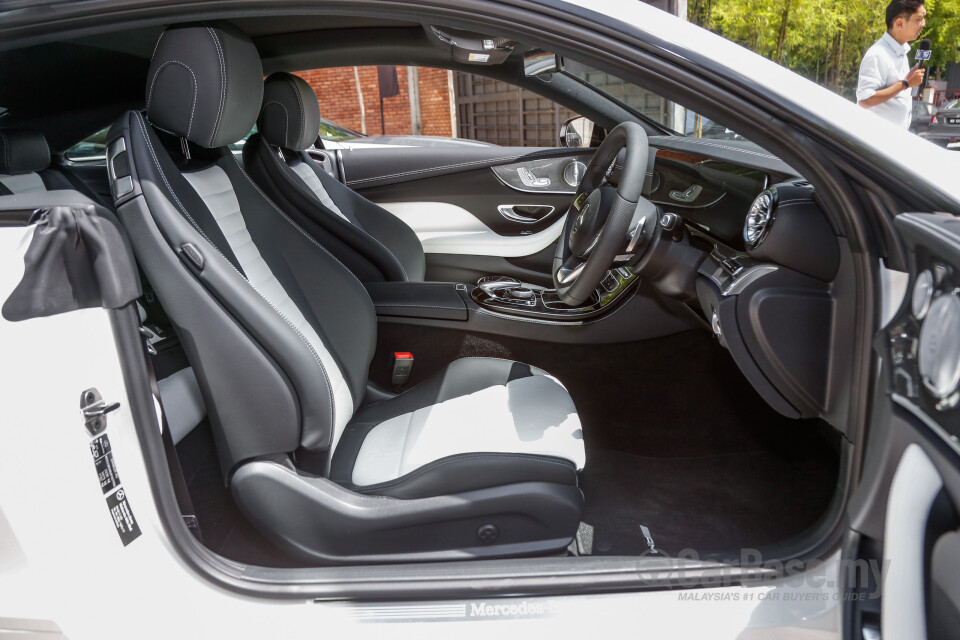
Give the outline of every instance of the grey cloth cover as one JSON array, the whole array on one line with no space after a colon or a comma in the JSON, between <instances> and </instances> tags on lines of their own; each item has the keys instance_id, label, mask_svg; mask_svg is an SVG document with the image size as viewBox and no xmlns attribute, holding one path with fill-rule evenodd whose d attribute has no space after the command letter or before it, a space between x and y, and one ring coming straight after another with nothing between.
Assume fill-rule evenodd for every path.
<instances>
[{"instance_id":1,"label":"grey cloth cover","mask_svg":"<svg viewBox=\"0 0 960 640\"><path fill-rule=\"evenodd\" d=\"M300 77L287 73L275 73L270 75L264 83L263 96L263 104L257 124L259 132L269 144L296 151L302 151L314 144L319 134L320 112L317 98L309 84Z\"/></svg>"},{"instance_id":2,"label":"grey cloth cover","mask_svg":"<svg viewBox=\"0 0 960 640\"><path fill-rule=\"evenodd\" d=\"M50 163L50 154L48 145L43 135L36 131L21 129L1 129L0 134L0 174L13 175L40 171L48 167Z\"/></svg>"},{"instance_id":3,"label":"grey cloth cover","mask_svg":"<svg viewBox=\"0 0 960 640\"><path fill-rule=\"evenodd\" d=\"M25 269L23 277L2 307L2 316L10 322L48 316L84 308L119 308L139 297L141 289L131 250L113 214L76 192L61 191L0 198L0 207L35 208L39 210L32 221L37 225L24 257Z\"/></svg>"},{"instance_id":4,"label":"grey cloth cover","mask_svg":"<svg viewBox=\"0 0 960 640\"><path fill-rule=\"evenodd\" d=\"M148 72L146 90L147 116L153 125L206 148L217 148L236 141L248 134L260 108L263 89L262 64L250 38L231 24L217 22L169 27L159 39Z\"/></svg>"}]
</instances>

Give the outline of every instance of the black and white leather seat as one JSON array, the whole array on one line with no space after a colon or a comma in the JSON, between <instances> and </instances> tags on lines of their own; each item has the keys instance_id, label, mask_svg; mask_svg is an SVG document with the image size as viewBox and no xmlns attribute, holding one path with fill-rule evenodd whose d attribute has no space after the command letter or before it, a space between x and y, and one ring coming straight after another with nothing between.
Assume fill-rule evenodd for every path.
<instances>
[{"instance_id":1,"label":"black and white leather seat","mask_svg":"<svg viewBox=\"0 0 960 640\"><path fill-rule=\"evenodd\" d=\"M85 186L71 181L63 174L49 167L51 160L49 146L44 136L36 131L24 129L0 129L0 195L22 194L56 190L78 190L85 195L98 201Z\"/></svg>"},{"instance_id":2,"label":"black and white leather seat","mask_svg":"<svg viewBox=\"0 0 960 640\"><path fill-rule=\"evenodd\" d=\"M109 171L120 216L138 259L179 334L204 396L224 474L239 508L271 541L305 559L342 561L476 557L555 552L564 549L577 531L582 502L576 471L584 466L583 436L573 401L559 382L538 369L510 361L478 358L460 359L404 394L375 402L365 402L367 375L376 340L376 318L370 299L357 277L257 188L225 145L249 132L260 107L261 64L251 40L229 24L168 27L157 46L147 77L147 119L135 110L120 117L108 135Z\"/></svg>"},{"instance_id":3,"label":"black and white leather seat","mask_svg":"<svg viewBox=\"0 0 960 640\"><path fill-rule=\"evenodd\" d=\"M363 197L329 175L306 151L318 137L320 113L316 95L304 80L291 74L279 72L270 75L264 83L263 105L257 122L258 130L244 145L243 159L249 173L270 198L364 282L397 281L423 282L425 270L425 259L422 245L413 230L397 217Z\"/></svg>"}]
</instances>

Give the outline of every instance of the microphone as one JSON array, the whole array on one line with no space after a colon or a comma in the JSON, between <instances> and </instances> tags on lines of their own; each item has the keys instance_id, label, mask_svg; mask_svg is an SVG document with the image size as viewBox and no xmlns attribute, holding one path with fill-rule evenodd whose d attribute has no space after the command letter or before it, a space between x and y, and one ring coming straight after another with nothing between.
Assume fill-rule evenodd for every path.
<instances>
[{"instance_id":1,"label":"microphone","mask_svg":"<svg viewBox=\"0 0 960 640\"><path fill-rule=\"evenodd\" d=\"M926 62L930 60L932 55L931 46L931 40L928 38L924 38L921 42L915 54L915 59L918 63L918 68L924 68Z\"/></svg>"}]
</instances>

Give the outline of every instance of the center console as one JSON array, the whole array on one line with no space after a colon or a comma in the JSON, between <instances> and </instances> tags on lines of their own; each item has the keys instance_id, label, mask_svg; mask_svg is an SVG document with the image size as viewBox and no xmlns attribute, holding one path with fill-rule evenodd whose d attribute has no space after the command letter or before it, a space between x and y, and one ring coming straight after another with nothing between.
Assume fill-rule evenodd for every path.
<instances>
[{"instance_id":1,"label":"center console","mask_svg":"<svg viewBox=\"0 0 960 640\"><path fill-rule=\"evenodd\" d=\"M638 276L624 267L608 271L601 283L583 304L576 306L571 306L561 301L555 290L524 284L512 278L501 276L482 277L471 293L472 299L483 308L503 314L522 316L558 321L580 321L603 313L609 305L617 300L638 282Z\"/></svg>"}]
</instances>

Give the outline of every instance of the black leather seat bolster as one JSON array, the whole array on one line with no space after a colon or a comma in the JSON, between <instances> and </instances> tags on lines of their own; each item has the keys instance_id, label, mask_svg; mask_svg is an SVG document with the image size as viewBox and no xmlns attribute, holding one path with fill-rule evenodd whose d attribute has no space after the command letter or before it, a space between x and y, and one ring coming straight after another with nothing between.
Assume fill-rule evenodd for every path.
<instances>
[{"instance_id":1,"label":"black leather seat bolster","mask_svg":"<svg viewBox=\"0 0 960 640\"><path fill-rule=\"evenodd\" d=\"M365 284L372 300L378 316L390 316L437 319L466 321L468 316L466 304L457 291L455 283L430 283L383 282Z\"/></svg>"},{"instance_id":2,"label":"black leather seat bolster","mask_svg":"<svg viewBox=\"0 0 960 640\"><path fill-rule=\"evenodd\" d=\"M344 185L316 167L314 162L312 165L321 183L326 188L332 199L342 210L350 211L361 227L376 241L389 249L391 253L402 265L407 281L421 281L425 278L426 262L422 244L413 229L393 214Z\"/></svg>"},{"instance_id":3,"label":"black leather seat bolster","mask_svg":"<svg viewBox=\"0 0 960 640\"><path fill-rule=\"evenodd\" d=\"M375 485L357 487L351 481L354 465L364 440L372 429L387 420L428 406L473 393L486 388L533 375L544 375L543 370L521 363L491 358L463 358L452 363L420 384L393 398L361 408L347 426L332 459L329 478L341 485L363 493L411 499L469 491L491 486L491 477L499 485L523 482L550 482L573 486L577 485L576 467L564 458L541 455L481 452L451 456L437 460L397 479Z\"/></svg>"},{"instance_id":4,"label":"black leather seat bolster","mask_svg":"<svg viewBox=\"0 0 960 640\"><path fill-rule=\"evenodd\" d=\"M243 148L243 162L251 177L267 191L267 195L283 210L334 255L363 282L391 280L404 281L408 279L402 266L389 251L358 226L341 218L335 213L326 210L304 183L265 141L258 133L248 139ZM336 197L331 193L331 197L336 203Z\"/></svg>"}]
</instances>

